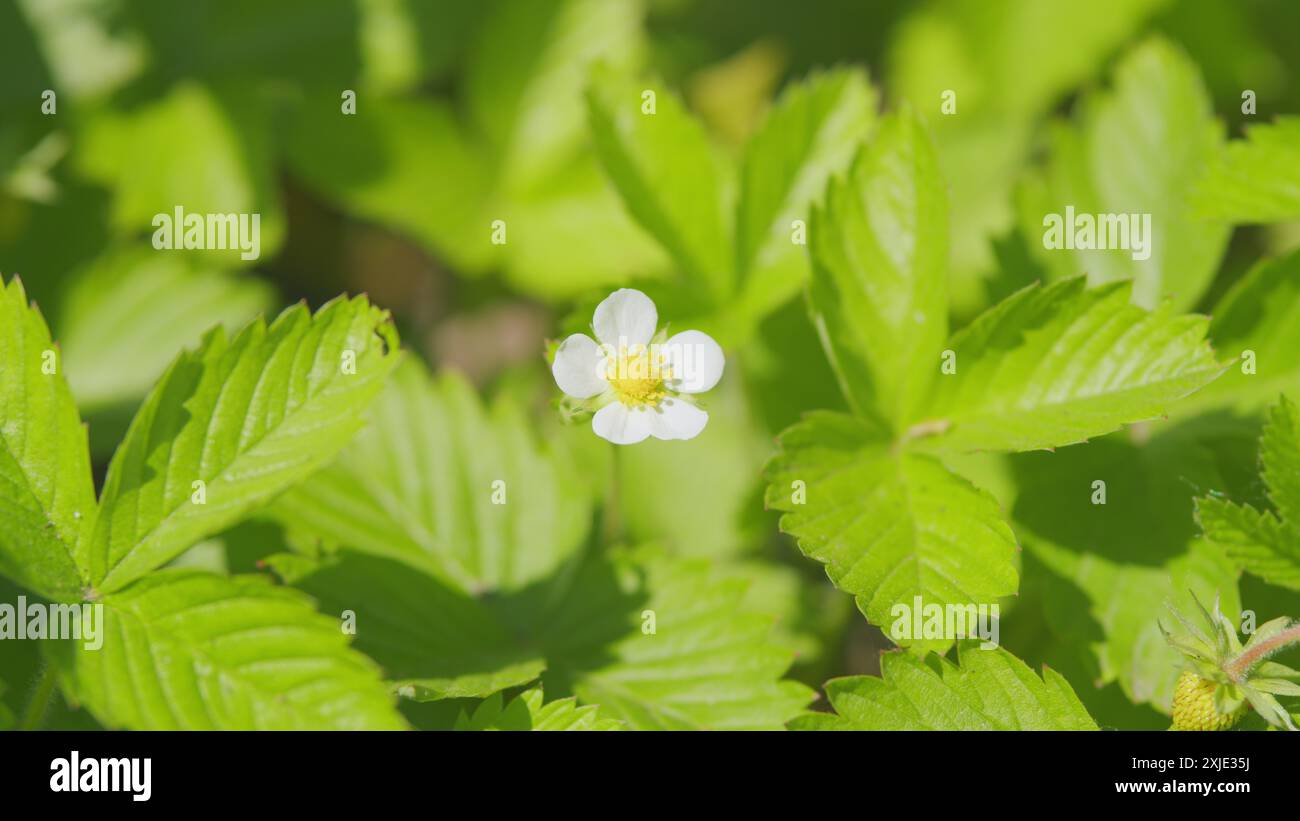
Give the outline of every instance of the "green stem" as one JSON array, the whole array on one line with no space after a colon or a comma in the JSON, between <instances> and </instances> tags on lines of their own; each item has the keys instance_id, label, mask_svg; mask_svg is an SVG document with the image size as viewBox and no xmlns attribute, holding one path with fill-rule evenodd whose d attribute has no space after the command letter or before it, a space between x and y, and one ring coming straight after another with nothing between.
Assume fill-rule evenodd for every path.
<instances>
[{"instance_id":1,"label":"green stem","mask_svg":"<svg viewBox=\"0 0 1300 821\"><path fill-rule=\"evenodd\" d=\"M1224 671L1235 681L1240 681L1253 667L1278 650L1291 643L1300 642L1300 622L1286 629L1250 648L1224 666Z\"/></svg>"},{"instance_id":2,"label":"green stem","mask_svg":"<svg viewBox=\"0 0 1300 821\"><path fill-rule=\"evenodd\" d=\"M55 675L53 665L48 663L43 666L39 680L24 713L22 720L19 726L19 730L36 730L41 727L55 686Z\"/></svg>"}]
</instances>

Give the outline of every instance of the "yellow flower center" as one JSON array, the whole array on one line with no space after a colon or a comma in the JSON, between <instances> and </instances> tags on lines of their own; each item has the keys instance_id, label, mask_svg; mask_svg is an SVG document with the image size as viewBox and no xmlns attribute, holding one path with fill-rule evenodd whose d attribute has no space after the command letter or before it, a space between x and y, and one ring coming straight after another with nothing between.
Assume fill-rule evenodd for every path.
<instances>
[{"instance_id":1,"label":"yellow flower center","mask_svg":"<svg viewBox=\"0 0 1300 821\"><path fill-rule=\"evenodd\" d=\"M618 349L617 355L611 355L607 360L607 379L620 402L631 407L657 405L667 394L664 382L671 378L671 370L666 364L666 356L662 354L653 354L647 346L638 344Z\"/></svg>"}]
</instances>

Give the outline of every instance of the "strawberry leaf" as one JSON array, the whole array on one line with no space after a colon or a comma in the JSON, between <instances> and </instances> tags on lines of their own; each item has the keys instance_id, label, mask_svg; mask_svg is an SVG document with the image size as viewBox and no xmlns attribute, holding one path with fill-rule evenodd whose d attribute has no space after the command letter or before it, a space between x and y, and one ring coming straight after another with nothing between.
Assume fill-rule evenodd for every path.
<instances>
[{"instance_id":1,"label":"strawberry leaf","mask_svg":"<svg viewBox=\"0 0 1300 821\"><path fill-rule=\"evenodd\" d=\"M1098 728L1064 678L1046 666L1040 679L1020 660L1002 648L982 649L975 643L961 643L957 665L939 656L933 666L909 653L893 652L881 656L881 677L862 676L834 679L826 683L826 694L836 713L807 713L790 724L794 730L1094 730Z\"/></svg>"},{"instance_id":2,"label":"strawberry leaf","mask_svg":"<svg viewBox=\"0 0 1300 821\"><path fill-rule=\"evenodd\" d=\"M582 86L592 63L602 59L625 69L636 65L643 48L641 22L644 12L641 0L561 0L557 2L499 4L487 18L466 70L466 107L481 132L499 153L501 180L512 191L525 191L549 180L584 147Z\"/></svg>"},{"instance_id":3,"label":"strawberry leaf","mask_svg":"<svg viewBox=\"0 0 1300 821\"><path fill-rule=\"evenodd\" d=\"M809 261L804 248L792 241L795 219L808 225L810 204L821 195L829 178L847 169L861 142L869 135L876 121L877 94L861 71L842 69L813 75L787 87L745 149L736 223L736 268L742 279L742 301L753 316L762 316L791 297L807 281Z\"/></svg>"},{"instance_id":4,"label":"strawberry leaf","mask_svg":"<svg viewBox=\"0 0 1300 821\"><path fill-rule=\"evenodd\" d=\"M1271 411L1260 441L1260 460L1263 480L1274 510L1262 511L1215 496L1197 498L1197 518L1207 538L1225 548L1230 558L1247 571L1270 583L1300 591L1300 410L1284 396Z\"/></svg>"},{"instance_id":5,"label":"strawberry leaf","mask_svg":"<svg viewBox=\"0 0 1300 821\"><path fill-rule=\"evenodd\" d=\"M92 648L82 641L57 642L53 646L65 691L84 705L107 727L135 729L399 729L405 726L373 663L347 646L347 638L336 620L317 614L303 593L270 585L258 577L223 577L191 570L164 570L103 598L102 647Z\"/></svg>"},{"instance_id":6,"label":"strawberry leaf","mask_svg":"<svg viewBox=\"0 0 1300 821\"><path fill-rule=\"evenodd\" d=\"M622 721L602 716L599 706L591 705L579 706L573 697L546 702L540 686L527 690L507 703L502 694L498 693L486 699L474 708L473 712L463 711L457 721L454 729L462 731L500 730L505 731L567 731L584 730L607 731L625 729Z\"/></svg>"},{"instance_id":7,"label":"strawberry leaf","mask_svg":"<svg viewBox=\"0 0 1300 821\"><path fill-rule=\"evenodd\" d=\"M592 502L586 486L563 456L539 445L517 403L503 402L486 411L465 379L451 372L432 381L424 368L413 361L401 365L371 411L370 422L339 460L278 500L268 512L288 527L316 539L403 561L431 572L463 590L473 592L520 588L549 575L579 546L590 524Z\"/></svg>"},{"instance_id":8,"label":"strawberry leaf","mask_svg":"<svg viewBox=\"0 0 1300 821\"><path fill-rule=\"evenodd\" d=\"M187 263L185 257L160 255L149 247L133 247L101 256L67 285L56 325L67 354L68 376L79 406L87 414L116 404L138 401L165 371L176 351L195 341L199 333L219 324L242 326L272 303L273 288L259 280ZM130 369L118 366L121 362L132 362Z\"/></svg>"},{"instance_id":9,"label":"strawberry leaf","mask_svg":"<svg viewBox=\"0 0 1300 821\"><path fill-rule=\"evenodd\" d=\"M888 436L864 421L841 413L815 412L780 435L780 451L766 467L766 505L783 512L780 529L796 537L801 552L825 565L827 574L837 587L855 596L860 609L871 623L882 626L893 623L895 605L911 606L918 595L928 604L996 603L999 598L1016 593L1018 578L1014 562L1017 545L994 498L951 472L934 457L897 450Z\"/></svg>"},{"instance_id":10,"label":"strawberry leaf","mask_svg":"<svg viewBox=\"0 0 1300 821\"><path fill-rule=\"evenodd\" d=\"M332 459L361 425L365 409L380 390L397 357L397 336L386 314L360 298L330 301L314 317L301 305L288 310L269 326L258 320L230 339L220 327L207 335L199 350L181 355L144 402L109 467L95 529L81 544L93 584L101 593L118 590L209 536L235 523Z\"/></svg>"},{"instance_id":11,"label":"strawberry leaf","mask_svg":"<svg viewBox=\"0 0 1300 821\"><path fill-rule=\"evenodd\" d=\"M1046 286L1026 288L986 312L952 338L948 347L955 352L955 373L938 376L926 411L944 433L928 442L927 446L960 450L1032 450L1078 443L1128 424L1161 416L1176 401L1209 383L1224 371L1205 339L1208 318L1194 315L1173 315L1167 304L1149 313L1129 303L1129 283L1116 283L1088 289L1081 277Z\"/></svg>"},{"instance_id":12,"label":"strawberry leaf","mask_svg":"<svg viewBox=\"0 0 1300 821\"><path fill-rule=\"evenodd\" d=\"M1256 125L1248 129L1246 139L1230 142L1218 161L1208 170L1193 198L1199 213L1207 218L1227 220L1236 223L1274 223L1300 218L1300 117L1285 116L1268 125Z\"/></svg>"},{"instance_id":13,"label":"strawberry leaf","mask_svg":"<svg viewBox=\"0 0 1300 821\"><path fill-rule=\"evenodd\" d=\"M0 521L0 572L26 587L56 600L79 601L87 569L77 556L76 545L96 509L86 431L81 422L66 380L62 352L54 346L44 319L34 305L29 305L21 280L15 278L5 285L0 281Z\"/></svg>"},{"instance_id":14,"label":"strawberry leaf","mask_svg":"<svg viewBox=\"0 0 1300 821\"><path fill-rule=\"evenodd\" d=\"M1062 646L1074 649L1099 685L1116 681L1129 699L1168 712L1180 666L1180 655L1168 645L1160 631L1160 621L1170 622L1166 603L1191 610L1193 596L1208 602L1219 598L1224 612L1235 619L1241 605L1235 569L1220 547L1198 537L1192 517L1194 496L1198 489L1221 487L1228 454L1240 446L1240 433L1208 430L1200 422L1162 429L1150 438L1120 434L1057 451L1016 454L1009 461L1017 493L1012 509L1012 522L1044 585L1044 610L1048 627Z\"/></svg>"},{"instance_id":15,"label":"strawberry leaf","mask_svg":"<svg viewBox=\"0 0 1300 821\"><path fill-rule=\"evenodd\" d=\"M908 113L885 118L871 147L857 158L847 178L834 180L828 187L825 204L815 210L810 231L814 275L809 294L816 325L850 406L860 415L878 414L892 424L906 421L916 408L917 400L937 373L938 357L947 329L947 202L933 149L920 121Z\"/></svg>"},{"instance_id":16,"label":"strawberry leaf","mask_svg":"<svg viewBox=\"0 0 1300 821\"><path fill-rule=\"evenodd\" d=\"M1116 66L1113 90L1092 94L1080 107L1077 127L1060 126L1052 131L1052 160L1044 176L1021 191L1022 231L1040 260L1060 279L1087 273L1093 284L1132 278L1134 302L1150 309L1169 298L1180 310L1195 305L1217 270L1229 237L1229 225L1200 218L1193 210L1190 197L1196 181L1217 158L1224 143L1223 126L1215 120L1212 102L1196 65L1176 47L1161 39L1150 39L1131 51ZM1048 214L1065 218L1067 205L1077 214L1149 215L1149 229L1143 238L1149 258L1141 258L1134 235L1129 237L1130 248L1073 249L1045 247ZM1074 234L1074 225L1064 224L1063 230Z\"/></svg>"},{"instance_id":17,"label":"strawberry leaf","mask_svg":"<svg viewBox=\"0 0 1300 821\"><path fill-rule=\"evenodd\" d=\"M666 248L683 275L700 284L718 300L730 294L734 287L731 230L724 193L729 188L723 165L703 129L671 92L657 85L627 81L607 66L599 66L594 72L587 94L589 121L597 154L632 217ZM644 92L654 92L654 112L650 114Z\"/></svg>"},{"instance_id":18,"label":"strawberry leaf","mask_svg":"<svg viewBox=\"0 0 1300 821\"><path fill-rule=\"evenodd\" d=\"M1276 400L1280 393L1300 394L1300 358L1294 354L1300 347L1300 250L1280 258L1265 260L1256 265L1237 282L1213 308L1209 334L1216 349L1238 361L1218 380L1188 400L1184 406L1190 410L1228 407L1243 412L1253 412Z\"/></svg>"},{"instance_id":19,"label":"strawberry leaf","mask_svg":"<svg viewBox=\"0 0 1300 821\"><path fill-rule=\"evenodd\" d=\"M300 587L320 602L323 612L355 615L356 648L378 662L395 689L403 696L421 701L488 696L506 688L524 685L536 680L545 668L545 658L506 631L488 605L438 578L391 559L346 550L319 559L285 552L266 559L268 565L287 583Z\"/></svg>"},{"instance_id":20,"label":"strawberry leaf","mask_svg":"<svg viewBox=\"0 0 1300 821\"><path fill-rule=\"evenodd\" d=\"M672 559L647 550L582 558L552 578L524 590L477 599L451 592L435 578L395 561L344 550L332 558L276 557L272 564L280 571L288 558L297 571L286 579L321 600L327 613L345 608L355 611L359 646L387 670L401 695L420 701L490 694L541 677L547 692L562 697L576 696L580 705L599 704L603 713L638 729L775 729L797 713L810 700L806 687L780 678L791 662L791 653L771 639L771 619L742 606L745 582L710 572L706 562Z\"/></svg>"}]
</instances>

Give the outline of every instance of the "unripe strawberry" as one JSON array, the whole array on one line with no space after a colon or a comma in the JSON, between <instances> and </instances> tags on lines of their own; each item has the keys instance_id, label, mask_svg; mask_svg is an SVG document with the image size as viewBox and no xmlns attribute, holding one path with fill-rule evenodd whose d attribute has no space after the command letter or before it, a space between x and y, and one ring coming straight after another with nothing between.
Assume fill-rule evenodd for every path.
<instances>
[{"instance_id":1,"label":"unripe strawberry","mask_svg":"<svg viewBox=\"0 0 1300 821\"><path fill-rule=\"evenodd\" d=\"M1214 693L1219 685L1213 681L1202 678L1192 671L1184 671L1178 679L1173 700L1173 730L1211 731L1226 730L1233 726L1245 712L1246 705L1242 704L1228 714L1220 714L1214 704Z\"/></svg>"},{"instance_id":2,"label":"unripe strawberry","mask_svg":"<svg viewBox=\"0 0 1300 821\"><path fill-rule=\"evenodd\" d=\"M1277 695L1300 696L1300 671L1267 660L1270 655L1300 642L1300 623L1283 616L1258 626L1244 645L1238 638L1234 624L1222 613L1217 598L1212 612L1195 602L1208 629L1195 625L1171 605L1171 612L1187 631L1176 637L1159 626L1169 644L1184 657L1185 669L1177 680L1172 706L1173 730L1227 730L1236 724L1249 707L1268 723L1280 729L1298 730L1291 714L1277 699Z\"/></svg>"}]
</instances>

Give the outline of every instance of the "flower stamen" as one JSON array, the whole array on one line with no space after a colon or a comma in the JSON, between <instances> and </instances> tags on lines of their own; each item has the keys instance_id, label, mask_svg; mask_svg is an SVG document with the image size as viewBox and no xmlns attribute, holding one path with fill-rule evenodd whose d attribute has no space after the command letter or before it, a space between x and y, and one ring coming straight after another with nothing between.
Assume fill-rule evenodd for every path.
<instances>
[{"instance_id":1,"label":"flower stamen","mask_svg":"<svg viewBox=\"0 0 1300 821\"><path fill-rule=\"evenodd\" d=\"M672 370L666 363L666 355L654 352L645 344L619 347L617 353L608 357L606 377L618 400L628 407L654 407L667 396L666 381L672 378Z\"/></svg>"}]
</instances>

